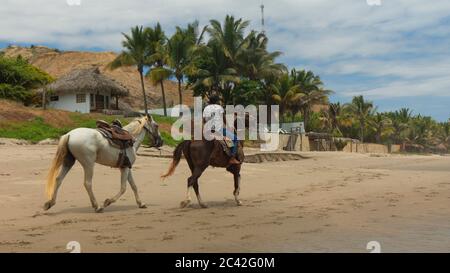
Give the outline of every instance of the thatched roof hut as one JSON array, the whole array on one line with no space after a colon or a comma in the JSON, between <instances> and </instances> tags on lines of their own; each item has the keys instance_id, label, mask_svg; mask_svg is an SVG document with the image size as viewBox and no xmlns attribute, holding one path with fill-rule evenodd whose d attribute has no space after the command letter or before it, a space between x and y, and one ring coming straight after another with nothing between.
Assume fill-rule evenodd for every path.
<instances>
[{"instance_id":1,"label":"thatched roof hut","mask_svg":"<svg viewBox=\"0 0 450 273\"><path fill-rule=\"evenodd\" d=\"M82 93L88 93L111 92L111 96L117 96L121 97L129 95L129 91L125 88L110 78L101 74L98 66L93 68L83 69L78 69L74 70L50 84L46 86L46 90L52 90L57 94Z\"/></svg>"},{"instance_id":2,"label":"thatched roof hut","mask_svg":"<svg viewBox=\"0 0 450 273\"><path fill-rule=\"evenodd\" d=\"M112 98L115 98L115 104L112 108L118 111L119 107L119 97L129 96L129 91L121 85L110 78L101 74L97 66L92 68L74 70L50 84L40 90L43 94L43 101L48 102L49 107L53 108L84 113L88 113L92 111L99 111L110 110L112 105L111 102ZM47 100L47 91L50 91L49 95ZM44 102L44 109L46 104Z\"/></svg>"}]
</instances>

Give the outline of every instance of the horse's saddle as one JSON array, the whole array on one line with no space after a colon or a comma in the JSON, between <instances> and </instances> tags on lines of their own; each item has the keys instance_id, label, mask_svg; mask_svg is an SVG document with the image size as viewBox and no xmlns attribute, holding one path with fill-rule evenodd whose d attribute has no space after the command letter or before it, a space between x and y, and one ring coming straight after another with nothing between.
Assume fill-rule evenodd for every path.
<instances>
[{"instance_id":1,"label":"horse's saddle","mask_svg":"<svg viewBox=\"0 0 450 273\"><path fill-rule=\"evenodd\" d=\"M134 143L134 137L127 131L122 128L120 121L116 120L111 124L107 123L108 122L99 119L96 123L97 129L102 135L104 137L107 139L111 146L121 149L118 161L116 166L120 168L127 167L131 168L131 164L129 159L126 154L126 149L132 147Z\"/></svg>"}]
</instances>

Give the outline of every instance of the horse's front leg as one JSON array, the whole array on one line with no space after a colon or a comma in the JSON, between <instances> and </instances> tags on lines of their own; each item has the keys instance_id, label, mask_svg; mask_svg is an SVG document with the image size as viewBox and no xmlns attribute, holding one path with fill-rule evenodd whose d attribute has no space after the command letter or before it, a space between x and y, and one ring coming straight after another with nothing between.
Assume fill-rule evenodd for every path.
<instances>
[{"instance_id":1,"label":"horse's front leg","mask_svg":"<svg viewBox=\"0 0 450 273\"><path fill-rule=\"evenodd\" d=\"M104 207L106 207L117 201L125 192L126 190L126 185L128 178L130 170L129 168L122 168L120 169L121 173L121 186L119 191L114 197L106 199L104 202Z\"/></svg>"},{"instance_id":2,"label":"horse's front leg","mask_svg":"<svg viewBox=\"0 0 450 273\"><path fill-rule=\"evenodd\" d=\"M136 202L139 208L145 208L147 207L145 203L142 202L139 196L137 187L135 183L134 179L132 175L132 171L130 170L129 169L128 180L128 181L133 191L135 196Z\"/></svg>"}]
</instances>

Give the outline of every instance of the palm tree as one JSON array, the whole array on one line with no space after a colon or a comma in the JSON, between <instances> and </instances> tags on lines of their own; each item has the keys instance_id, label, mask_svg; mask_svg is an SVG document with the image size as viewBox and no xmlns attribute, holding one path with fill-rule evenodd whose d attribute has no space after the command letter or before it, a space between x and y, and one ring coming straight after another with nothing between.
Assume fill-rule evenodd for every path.
<instances>
[{"instance_id":1,"label":"palm tree","mask_svg":"<svg viewBox=\"0 0 450 273\"><path fill-rule=\"evenodd\" d=\"M329 107L326 111L322 111L322 120L326 128L327 126L329 130L332 134L336 129L338 135L341 136L343 135L341 130L340 129L341 123L344 118L343 111L341 104L338 102L336 103L329 103Z\"/></svg>"},{"instance_id":2,"label":"palm tree","mask_svg":"<svg viewBox=\"0 0 450 273\"><path fill-rule=\"evenodd\" d=\"M176 33L169 39L167 43L168 63L170 67L171 67L178 82L179 102L181 106L182 102L182 82L185 74L190 68L191 54L194 47L199 41L198 38L198 22L196 21L187 25L189 26L185 29L178 27Z\"/></svg>"},{"instance_id":3,"label":"palm tree","mask_svg":"<svg viewBox=\"0 0 450 273\"><path fill-rule=\"evenodd\" d=\"M249 21L235 20L233 16L227 15L222 25L216 20L211 20L210 25L206 30L210 36L210 39L206 45L196 47L195 53L192 62L196 65L189 65L190 85L193 89L195 95L201 94L203 97L207 97L214 93L221 95L223 103L227 104L233 102L233 89L240 80L240 75L236 68L236 56L244 44L244 30L249 25Z\"/></svg>"},{"instance_id":4,"label":"palm tree","mask_svg":"<svg viewBox=\"0 0 450 273\"><path fill-rule=\"evenodd\" d=\"M300 89L299 85L294 84L290 77L288 73L284 73L279 79L272 87L274 94L272 97L274 101L279 104L280 118L284 122L284 115L287 110L294 104L298 102L303 99L304 94L300 92Z\"/></svg>"},{"instance_id":5,"label":"palm tree","mask_svg":"<svg viewBox=\"0 0 450 273\"><path fill-rule=\"evenodd\" d=\"M440 130L439 138L441 143L445 145L449 150L450 146L450 122L444 122L439 124Z\"/></svg>"},{"instance_id":6,"label":"palm tree","mask_svg":"<svg viewBox=\"0 0 450 273\"><path fill-rule=\"evenodd\" d=\"M144 83L143 75L144 67L149 64L149 59L151 52L148 43L148 38L146 32L142 26L136 26L133 28L131 28L131 35L126 34L122 33L125 39L122 43L124 50L107 66L111 69L116 69L123 66L136 66L140 77L142 91L144 104L144 109L146 114L148 114L148 107L147 100Z\"/></svg>"},{"instance_id":7,"label":"palm tree","mask_svg":"<svg viewBox=\"0 0 450 273\"><path fill-rule=\"evenodd\" d=\"M286 69L283 64L275 63L275 59L282 53L278 52L267 52L267 46L268 38L262 33L257 33L253 31L245 37L243 32L250 23L241 19L235 20L234 16L227 16L222 24L216 20L211 20L210 25L207 29L210 39L206 45L196 46L194 53L195 57L191 59L191 63L196 65L189 65L189 84L193 89L196 95L208 96L212 92L216 92L221 95L224 103L234 103L236 99L245 97L245 94L237 94L238 90L244 90L237 85L242 79L244 84L249 82L247 80L260 82L265 88L259 89L266 103L272 100L273 93L270 87Z\"/></svg>"},{"instance_id":8,"label":"palm tree","mask_svg":"<svg viewBox=\"0 0 450 273\"><path fill-rule=\"evenodd\" d=\"M168 40L167 47L169 58L168 65L173 69L175 77L178 82L179 104L182 105L182 95L181 84L184 75L183 71L187 64L188 60L188 54L189 46L186 36L181 32L177 32Z\"/></svg>"},{"instance_id":9,"label":"palm tree","mask_svg":"<svg viewBox=\"0 0 450 273\"><path fill-rule=\"evenodd\" d=\"M162 94L163 108L164 116L167 116L167 107L165 95L165 91L163 82L168 79L172 75L172 71L162 66L157 66L150 70L146 76L147 77L148 77L153 85L153 86L160 85Z\"/></svg>"},{"instance_id":10,"label":"palm tree","mask_svg":"<svg viewBox=\"0 0 450 273\"><path fill-rule=\"evenodd\" d=\"M235 65L236 61L236 57L239 51L244 44L245 41L244 36L244 31L249 25L250 21L244 21L241 19L235 20L234 16L227 15L222 26L219 21L215 20L210 20L210 26L207 30L211 37L211 40L216 42L221 48L224 54L228 60L230 65Z\"/></svg>"},{"instance_id":11,"label":"palm tree","mask_svg":"<svg viewBox=\"0 0 450 273\"><path fill-rule=\"evenodd\" d=\"M390 118L389 118L384 114L380 113L376 113L373 117L368 120L368 123L371 128L375 133L375 138L377 143L381 143L381 140L383 136L388 136L392 134L393 132L392 122Z\"/></svg>"},{"instance_id":12,"label":"palm tree","mask_svg":"<svg viewBox=\"0 0 450 273\"><path fill-rule=\"evenodd\" d=\"M268 39L264 33L260 33L256 34L253 30L245 39L244 43L241 47L236 56L236 66L239 74L251 80L266 80L269 78L277 77L286 72L287 70L286 65L279 63L275 63L275 59L281 55L282 53L278 51L272 52L268 52L266 48L267 48Z\"/></svg>"},{"instance_id":13,"label":"palm tree","mask_svg":"<svg viewBox=\"0 0 450 273\"><path fill-rule=\"evenodd\" d=\"M323 83L319 76L313 75L315 74L311 71L302 70L297 72L294 68L291 72L291 76L295 84L299 85L301 91L304 95L299 103L301 104L296 105L297 110L302 110L303 114L305 129L309 131L309 122L311 109L313 105L320 104L326 104L328 101L328 97L332 92L331 90L327 90L322 87Z\"/></svg>"},{"instance_id":14,"label":"palm tree","mask_svg":"<svg viewBox=\"0 0 450 273\"><path fill-rule=\"evenodd\" d=\"M353 98L352 102L346 105L346 106L354 119L359 123L360 131L360 140L362 144L364 141L364 132L366 125L367 122L372 115L375 110L372 102L366 101L364 99L362 95Z\"/></svg>"},{"instance_id":15,"label":"palm tree","mask_svg":"<svg viewBox=\"0 0 450 273\"><path fill-rule=\"evenodd\" d=\"M154 28L146 28L146 33L148 37L148 43L151 53L149 59L153 67L151 70L149 70L146 76L150 78L151 82L155 85L160 84L162 96L163 103L164 115L167 116L167 107L165 95L164 84L164 80L168 79L171 75L171 71L165 67L166 61L168 58L167 50L165 46L166 38L161 26L158 22Z\"/></svg>"},{"instance_id":16,"label":"palm tree","mask_svg":"<svg viewBox=\"0 0 450 273\"><path fill-rule=\"evenodd\" d=\"M226 104L232 101L231 92L232 86L240 81L236 70L227 64L228 63L227 59L222 50L222 47L215 41L209 41L207 45L199 48L196 53L195 62L197 64L191 75L191 83L190 85L194 91L194 95L200 95L203 97L208 97L213 94L222 95L223 101Z\"/></svg>"},{"instance_id":17,"label":"palm tree","mask_svg":"<svg viewBox=\"0 0 450 273\"><path fill-rule=\"evenodd\" d=\"M387 114L388 116L391 120L393 129L393 133L392 135L394 143L401 144L403 144L404 141L403 136L406 130L411 119L412 112L410 109L406 108L401 108L399 111L391 112Z\"/></svg>"},{"instance_id":18,"label":"palm tree","mask_svg":"<svg viewBox=\"0 0 450 273\"><path fill-rule=\"evenodd\" d=\"M238 74L247 79L256 83L261 87L254 96L256 95L255 100L259 101L263 104L267 105L267 110L268 124L271 125L271 107L274 103L273 96L276 92L273 87L278 80L282 75L287 73L287 69L285 65L280 63L276 63L274 60L282 54L278 51L272 52L268 52L267 49L268 37L263 33L259 33L252 31L244 40L244 42L236 54L236 61L235 63ZM246 94L234 94L233 97L241 97Z\"/></svg>"},{"instance_id":19,"label":"palm tree","mask_svg":"<svg viewBox=\"0 0 450 273\"><path fill-rule=\"evenodd\" d=\"M283 73L287 73L287 69L285 65L280 63L276 63L274 60L282 54L278 51L272 52L268 52L267 49L268 37L263 33L259 33L252 31L244 40L244 42L236 54L235 65L238 75L248 80L241 81L244 85L249 82L253 82L253 85L261 87L245 94L241 92L240 84L233 89L232 95L234 103L240 103L240 100L245 97L252 97L253 101L258 101L268 106L267 110L268 112L268 124L271 124L271 106L274 102L273 98L274 92L271 87Z\"/></svg>"},{"instance_id":20,"label":"palm tree","mask_svg":"<svg viewBox=\"0 0 450 273\"><path fill-rule=\"evenodd\" d=\"M405 141L411 144L416 144L429 148L438 144L439 144L439 140L437 134L435 133L435 129L437 125L435 121L434 121L429 117L419 115L413 118L412 118L409 124L408 133Z\"/></svg>"}]
</instances>

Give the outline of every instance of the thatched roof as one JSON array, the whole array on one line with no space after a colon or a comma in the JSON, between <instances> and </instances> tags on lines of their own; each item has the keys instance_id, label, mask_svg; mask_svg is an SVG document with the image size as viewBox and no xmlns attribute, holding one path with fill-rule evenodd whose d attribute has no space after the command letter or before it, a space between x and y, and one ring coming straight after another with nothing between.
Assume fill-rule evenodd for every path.
<instances>
[{"instance_id":1,"label":"thatched roof","mask_svg":"<svg viewBox=\"0 0 450 273\"><path fill-rule=\"evenodd\" d=\"M101 74L98 67L94 67L96 68L80 69L74 70L67 74L63 76L54 82L46 86L46 90L51 90L59 94L76 93L95 93L99 91L111 91L111 95L125 96L129 96L129 91L118 83L108 77Z\"/></svg>"}]
</instances>

